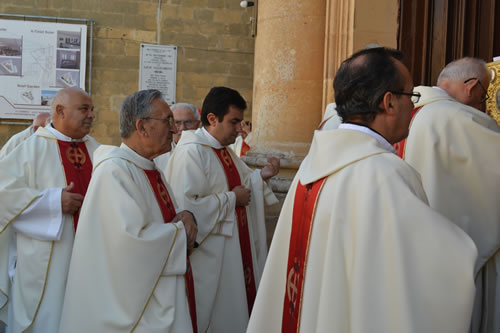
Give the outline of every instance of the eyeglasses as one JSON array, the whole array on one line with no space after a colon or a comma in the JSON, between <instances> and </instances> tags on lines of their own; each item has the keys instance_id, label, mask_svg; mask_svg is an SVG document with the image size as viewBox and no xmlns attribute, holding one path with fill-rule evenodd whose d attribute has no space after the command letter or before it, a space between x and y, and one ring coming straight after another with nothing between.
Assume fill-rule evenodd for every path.
<instances>
[{"instance_id":1,"label":"eyeglasses","mask_svg":"<svg viewBox=\"0 0 500 333\"><path fill-rule=\"evenodd\" d=\"M175 123L176 126L179 127L182 125L184 125L184 128L191 128L193 125L193 121L191 120L182 121L180 120L176 120Z\"/></svg>"},{"instance_id":2,"label":"eyeglasses","mask_svg":"<svg viewBox=\"0 0 500 333\"><path fill-rule=\"evenodd\" d=\"M482 99L481 99L480 103L484 103L485 101L489 99L489 96L486 88L483 86L478 78L472 78L465 80L463 83L465 84L472 80L477 80L477 82L482 89L485 94L485 97Z\"/></svg>"},{"instance_id":3,"label":"eyeglasses","mask_svg":"<svg viewBox=\"0 0 500 333\"><path fill-rule=\"evenodd\" d=\"M410 96L411 101L415 104L418 103L419 100L421 96L421 94L417 92L415 93L398 92L394 91L388 91L390 92L397 95L403 95Z\"/></svg>"},{"instance_id":4,"label":"eyeglasses","mask_svg":"<svg viewBox=\"0 0 500 333\"><path fill-rule=\"evenodd\" d=\"M167 123L171 126L175 125L175 122L173 116L168 116L163 118L147 117L142 118L140 119L147 120L159 120L165 122L169 122Z\"/></svg>"}]
</instances>

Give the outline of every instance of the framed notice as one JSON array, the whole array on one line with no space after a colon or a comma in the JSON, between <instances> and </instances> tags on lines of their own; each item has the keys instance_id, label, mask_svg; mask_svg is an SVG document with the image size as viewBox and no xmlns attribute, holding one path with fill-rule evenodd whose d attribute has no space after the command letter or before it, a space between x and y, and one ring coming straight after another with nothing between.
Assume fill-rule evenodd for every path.
<instances>
[{"instance_id":1,"label":"framed notice","mask_svg":"<svg viewBox=\"0 0 500 333\"><path fill-rule=\"evenodd\" d=\"M6 20L0 19L0 118L23 119L32 119L40 112L49 110L53 99L58 90L68 87L76 87L85 88L85 82L87 35L87 25L18 20Z\"/></svg>"},{"instance_id":2,"label":"framed notice","mask_svg":"<svg viewBox=\"0 0 500 333\"><path fill-rule=\"evenodd\" d=\"M139 90L154 89L161 91L166 102L170 105L175 104L176 90L176 75L177 53L177 46L163 45L141 44L140 51L140 65L139 86Z\"/></svg>"}]
</instances>

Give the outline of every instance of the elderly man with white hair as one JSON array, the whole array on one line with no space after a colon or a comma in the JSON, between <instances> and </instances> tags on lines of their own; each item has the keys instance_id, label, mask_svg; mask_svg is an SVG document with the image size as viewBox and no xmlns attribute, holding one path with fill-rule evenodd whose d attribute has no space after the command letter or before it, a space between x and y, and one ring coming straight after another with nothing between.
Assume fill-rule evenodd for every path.
<instances>
[{"instance_id":1,"label":"elderly man with white hair","mask_svg":"<svg viewBox=\"0 0 500 333\"><path fill-rule=\"evenodd\" d=\"M18 133L12 136L4 145L0 151L0 159L6 155L25 140L35 133L39 127L45 127L45 125L50 123L50 112L42 112L37 114L32 123L29 127Z\"/></svg>"},{"instance_id":2,"label":"elderly man with white hair","mask_svg":"<svg viewBox=\"0 0 500 333\"><path fill-rule=\"evenodd\" d=\"M447 65L438 77L437 87L417 87L414 92L422 94L420 100L415 106L418 110L412 121L404 152L404 159L419 172L431 206L466 231L476 244L479 253L475 268L476 297L471 327L471 332L500 332L500 256L498 252L500 248L500 206L497 201L500 196L500 155L498 151L500 144L500 129L495 121L484 112L488 86L490 81L485 61L473 58L462 58Z\"/></svg>"},{"instance_id":3,"label":"elderly man with white hair","mask_svg":"<svg viewBox=\"0 0 500 333\"><path fill-rule=\"evenodd\" d=\"M154 160L156 164L160 170L165 171L167 166L168 160L173 150L176 146L180 139L183 131L190 130L195 130L199 127L200 121L200 115L197 108L193 104L185 103L177 103L173 105L172 104L171 108L174 118L177 131L173 136L173 139L171 145L172 149L166 153L161 155Z\"/></svg>"},{"instance_id":4,"label":"elderly man with white hair","mask_svg":"<svg viewBox=\"0 0 500 333\"><path fill-rule=\"evenodd\" d=\"M52 123L40 129L0 161L0 200L2 207L0 218L0 320L7 324L7 332L58 332L58 329L74 236L78 223L80 208L89 183L92 171L92 155L99 144L88 135L95 117L92 99L86 92L78 88L66 88L58 92L52 105Z\"/></svg>"}]
</instances>

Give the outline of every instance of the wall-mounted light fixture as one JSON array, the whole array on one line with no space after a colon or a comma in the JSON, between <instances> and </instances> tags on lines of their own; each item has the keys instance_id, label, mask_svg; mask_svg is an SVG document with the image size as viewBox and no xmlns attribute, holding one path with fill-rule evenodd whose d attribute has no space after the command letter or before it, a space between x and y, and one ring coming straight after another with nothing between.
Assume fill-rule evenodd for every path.
<instances>
[{"instance_id":1,"label":"wall-mounted light fixture","mask_svg":"<svg viewBox=\"0 0 500 333\"><path fill-rule=\"evenodd\" d=\"M248 1L244 0L239 3L242 8L253 7L253 14L250 18L251 30L251 36L255 38L257 31L257 15L258 11L257 7L257 1Z\"/></svg>"},{"instance_id":2,"label":"wall-mounted light fixture","mask_svg":"<svg viewBox=\"0 0 500 333\"><path fill-rule=\"evenodd\" d=\"M248 1L244 0L240 2L240 6L243 8L245 8L250 7L255 5L254 1Z\"/></svg>"}]
</instances>

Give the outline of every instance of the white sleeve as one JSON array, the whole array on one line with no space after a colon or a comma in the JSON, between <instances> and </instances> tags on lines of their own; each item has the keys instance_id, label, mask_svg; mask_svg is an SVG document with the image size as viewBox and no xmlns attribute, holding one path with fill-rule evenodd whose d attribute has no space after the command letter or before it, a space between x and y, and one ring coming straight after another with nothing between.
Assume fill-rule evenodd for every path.
<instances>
[{"instance_id":1,"label":"white sleeve","mask_svg":"<svg viewBox=\"0 0 500 333\"><path fill-rule=\"evenodd\" d=\"M12 226L16 232L21 233L27 236L35 239L44 241L55 240L60 240L60 239L62 233L63 221L61 201L62 188L50 188L43 191L39 197L35 199L29 207L25 210L12 222Z\"/></svg>"}]
</instances>

